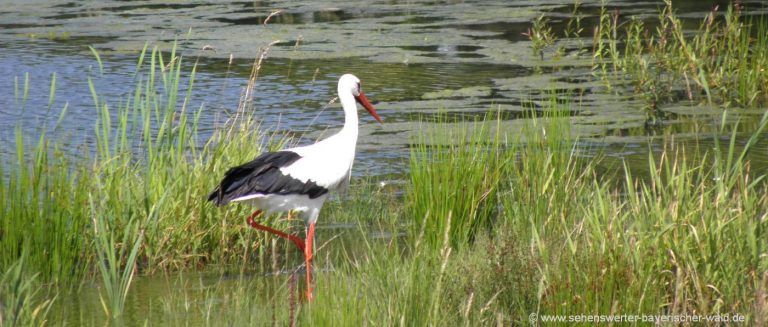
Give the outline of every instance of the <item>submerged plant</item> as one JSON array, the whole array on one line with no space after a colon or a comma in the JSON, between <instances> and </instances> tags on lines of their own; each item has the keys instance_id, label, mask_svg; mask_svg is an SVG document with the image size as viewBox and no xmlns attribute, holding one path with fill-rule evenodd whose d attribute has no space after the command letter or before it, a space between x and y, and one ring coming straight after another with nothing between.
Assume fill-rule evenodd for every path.
<instances>
[{"instance_id":1,"label":"submerged plant","mask_svg":"<svg viewBox=\"0 0 768 327\"><path fill-rule=\"evenodd\" d=\"M544 60L544 50L554 44L556 39L551 27L549 24L549 20L546 15L542 14L532 22L532 27L526 32L522 34L529 38L534 55L539 56L541 60Z\"/></svg>"}]
</instances>

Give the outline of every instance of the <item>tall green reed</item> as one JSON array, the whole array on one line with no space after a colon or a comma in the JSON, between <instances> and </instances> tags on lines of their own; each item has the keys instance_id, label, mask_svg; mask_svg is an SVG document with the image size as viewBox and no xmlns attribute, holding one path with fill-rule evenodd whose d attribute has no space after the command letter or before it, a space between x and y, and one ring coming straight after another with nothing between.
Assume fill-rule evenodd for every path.
<instances>
[{"instance_id":1,"label":"tall green reed","mask_svg":"<svg viewBox=\"0 0 768 327\"><path fill-rule=\"evenodd\" d=\"M2 236L0 240L0 267L7 267L23 257L30 272L39 272L39 280L75 287L94 274L100 275L106 292L104 299L112 315L119 315L120 301L128 290L134 273L181 269L208 263L247 263L249 252L264 240L263 235L251 232L242 225L243 211L235 208L220 212L204 201L206 193L213 188L217 176L225 167L257 155L263 147L284 142L278 135L266 136L259 132L257 120L244 108L217 130L208 141L201 141L197 126L203 108L189 109L196 71L195 65L187 75L184 61L173 48L168 53L146 45L139 57L134 78L134 90L122 100L108 99L100 95L99 85L89 78L88 82L97 116L94 132L95 143L91 153L86 150L80 158L66 157L44 132L32 147L18 128L16 142L16 160L0 163L0 171L6 176L0 186ZM55 94L55 83L51 83L51 95Z\"/></svg>"},{"instance_id":2,"label":"tall green reed","mask_svg":"<svg viewBox=\"0 0 768 327\"><path fill-rule=\"evenodd\" d=\"M7 179L3 181L0 191L2 238L0 238L0 266L7 267L17 260L24 259L27 268L39 273L42 280L67 282L81 278L87 273L86 267L90 259L86 251L89 242L86 231L87 222L75 218L84 214L87 204L88 184L92 178L85 168L73 165L56 146L50 144L43 133L29 154L20 129L16 129L16 160L7 171Z\"/></svg>"},{"instance_id":3,"label":"tall green reed","mask_svg":"<svg viewBox=\"0 0 768 327\"><path fill-rule=\"evenodd\" d=\"M748 163L740 160L748 149L738 153L732 141L724 154L720 149L704 149L701 155L692 157L689 151L671 144L660 155L648 154L650 175L638 179L626 165L623 173L607 179L598 175L594 165L579 166L568 164L557 183L528 183L504 203L507 219L518 217L536 217L527 224L508 220L513 234L531 241L532 257L539 258L540 280L538 311L543 314L603 314L626 313L657 314L702 314L741 313L754 320L761 302L755 300L764 289L759 286L764 278L765 261L761 254L765 251L765 218L760 218L767 201L758 194L766 188L763 175L751 177ZM544 177L554 170L546 165L537 165ZM568 160L577 163L584 159L575 157ZM753 135L760 135L762 127ZM536 196L525 196L532 191Z\"/></svg>"},{"instance_id":4,"label":"tall green reed","mask_svg":"<svg viewBox=\"0 0 768 327\"><path fill-rule=\"evenodd\" d=\"M110 221L115 221L114 217L109 216L104 212L98 214L94 212L93 223L98 266L102 282L100 286L103 291L103 295L100 299L106 315L115 319L120 318L124 309L125 301L136 270L136 260L143 236L138 230L138 225L135 221L129 223L122 228L122 240L116 239L117 232L120 228L112 223L110 226ZM91 208L98 206L91 202Z\"/></svg>"},{"instance_id":5,"label":"tall green reed","mask_svg":"<svg viewBox=\"0 0 768 327\"><path fill-rule=\"evenodd\" d=\"M100 109L100 119L96 125L97 136L96 193L104 196L103 209L115 218L117 226L127 226L135 222L139 225L131 239L136 239L139 232L143 237L137 260L139 268L148 272L171 269L182 269L210 263L226 264L237 263L246 264L254 245L264 240L262 235L248 232L241 222L246 213L234 207L222 212L204 201L208 191L213 188L216 178L224 168L254 157L265 147L283 142L278 136L268 137L258 131L258 123L245 105L233 116L205 142L199 141L198 124L203 107L193 110L189 106L197 69L193 66L188 76L183 76L184 59L176 54L175 47L166 55L156 48L150 51L145 48L138 60L135 92L121 103L115 111L94 92L93 97ZM181 94L182 84L186 78L186 94ZM123 238L118 229L117 239ZM262 258L263 252L255 258Z\"/></svg>"},{"instance_id":6,"label":"tall green reed","mask_svg":"<svg viewBox=\"0 0 768 327\"><path fill-rule=\"evenodd\" d=\"M495 135L491 129L492 125L486 122L466 123L461 122L445 129L425 128L426 135L420 135L417 144L411 151L409 180L410 185L407 191L407 204L414 235L421 229L426 230L425 242L439 247L443 239L442 231L449 230L452 245L458 247L472 240L481 229L489 227L495 221L497 209L495 205L498 186L501 176L505 158L502 154L502 141L497 125ZM447 125L442 114L438 114L437 126Z\"/></svg>"},{"instance_id":7,"label":"tall green reed","mask_svg":"<svg viewBox=\"0 0 768 327\"><path fill-rule=\"evenodd\" d=\"M752 175L746 153L753 150L765 128L766 116L748 138L744 150L737 150L737 134L733 131L726 145L707 149L684 148L670 141L660 154L649 153L648 176L635 176L627 165L622 172L608 173L600 168L601 159L581 150L582 146L570 136L567 117L535 119L516 141L496 149L504 159L487 162L486 171L501 171L493 204L498 211L490 228L480 231L472 242L461 245L449 273L453 288L432 291L431 296L442 298L443 315L476 323L512 322L525 323L529 313L548 314L630 314L663 315L741 313L751 322L761 321L760 313L765 312L766 270L765 250L768 244L765 232L768 222L763 211L768 204L762 195L766 188L764 175ZM429 166L436 171L452 165L454 161L437 161L414 150L412 166ZM440 266L420 258L415 260L432 272L425 274L434 279ZM431 256L438 257L439 247L429 250L418 244L408 243ZM417 190L428 194L432 189L411 185L409 200ZM437 237L441 234L426 228L419 232ZM436 200L433 207L448 206ZM528 277L511 280L507 275ZM498 249L505 249L503 254L494 254ZM507 287L493 283L502 280ZM721 140L717 133L712 139ZM422 225L411 218L414 225Z\"/></svg>"}]
</instances>

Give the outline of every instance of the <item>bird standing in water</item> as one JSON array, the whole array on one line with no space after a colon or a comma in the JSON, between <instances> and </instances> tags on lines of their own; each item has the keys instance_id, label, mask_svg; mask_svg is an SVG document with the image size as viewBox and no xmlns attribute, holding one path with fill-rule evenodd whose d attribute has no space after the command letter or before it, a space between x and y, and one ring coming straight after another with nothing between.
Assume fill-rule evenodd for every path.
<instances>
[{"instance_id":1,"label":"bird standing in water","mask_svg":"<svg viewBox=\"0 0 768 327\"><path fill-rule=\"evenodd\" d=\"M355 75L345 74L339 79L337 92L345 114L345 123L340 132L312 145L297 147L274 152L263 153L253 160L228 170L219 185L210 193L208 200L219 206L234 202L244 201L253 205L258 209L246 219L248 224L254 228L265 231L290 240L304 253L305 260L307 291L307 300L312 300L311 271L315 226L321 209L331 192L346 188L350 178L358 135L358 126L357 103L361 104L379 123L383 122L361 89L360 81ZM307 222L306 239L256 223L254 219L264 212L268 213L298 211L301 217Z\"/></svg>"}]
</instances>

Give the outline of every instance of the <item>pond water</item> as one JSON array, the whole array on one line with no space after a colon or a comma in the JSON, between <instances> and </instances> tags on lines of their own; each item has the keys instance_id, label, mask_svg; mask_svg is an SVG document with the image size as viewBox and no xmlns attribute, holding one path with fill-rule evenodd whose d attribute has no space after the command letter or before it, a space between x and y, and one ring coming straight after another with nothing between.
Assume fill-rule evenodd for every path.
<instances>
[{"instance_id":1,"label":"pond water","mask_svg":"<svg viewBox=\"0 0 768 327\"><path fill-rule=\"evenodd\" d=\"M133 74L139 51L146 42L168 50L176 39L187 64L198 61L199 69L191 108L204 108L200 126L204 137L236 108L258 50L275 41L257 85L254 114L264 127L303 135L303 142L311 142L340 125L343 115L337 104L325 107L335 96L335 82L342 73L356 73L387 124L380 125L363 116L356 175L401 173L419 118L443 110L457 119L474 120L490 110L501 110L511 131L526 121L525 111L550 96L541 90L554 89L582 94L569 117L574 132L591 144L610 149L624 157L637 153L642 160L655 133L642 128L645 119L641 103L629 96L614 96L595 91L601 85L591 76L589 57L567 56L557 61L537 59L524 35L532 19L549 12L554 26L561 26L569 17L573 1L366 1L310 1L200 1L163 4L151 1L11 1L6 1L0 10L0 127L0 154L13 153L14 127L21 125L24 137L34 141L43 129L71 148L90 142L87 138L94 125L94 109L86 78L93 77L98 92L115 104L131 91ZM721 109L708 110L682 103L664 109L673 114L662 134L677 133L680 140L691 138L694 130L710 130ZM608 4L625 14L652 20L662 1L613 1ZM703 16L715 5L725 6L727 1L689 1L674 1L683 17L695 19ZM600 1L587 1L583 3L584 27L594 24ZM746 13L763 15L767 9L762 1L745 1ZM87 46L93 46L100 53L105 64L103 75ZM54 73L56 77L56 94L49 106L49 85ZM25 78L31 85L26 101L21 100ZM59 112L66 106L68 113L54 131ZM282 10L263 25L267 17L275 10Z\"/></svg>"},{"instance_id":2,"label":"pond water","mask_svg":"<svg viewBox=\"0 0 768 327\"><path fill-rule=\"evenodd\" d=\"M551 97L545 90L555 89L580 94L579 99L563 99L574 105L567 118L584 146L606 152L606 157L646 165L648 152L662 149L665 136L674 135L677 141L709 147L717 140L710 135L720 121L721 109L696 107L685 101L661 108L670 114L662 130L645 130L642 103L630 95L619 96L599 92L600 84L591 74L589 57L568 55L557 61L537 58L523 33L530 27L531 21L546 11L556 26L563 26L573 6L571 0L483 1L177 1L162 3L155 1L107 1L4 0L0 14L0 155L12 159L15 128L19 126L24 139L35 140L44 130L70 149L89 143L95 121L95 109L86 78L93 77L98 92L115 104L132 91L134 71L139 52L146 42L169 50L175 40L189 67L197 60L198 70L191 108L203 108L200 129L204 138L235 109L259 50L275 41L257 84L254 115L269 129L294 132L309 143L341 125L343 114L338 104L325 107L335 96L336 79L343 73L352 72L362 79L364 89L386 123L381 126L363 114L355 175L399 176L406 168L405 160L422 116L445 112L458 121L480 119L489 110L501 110L504 131L517 131L530 121L529 108ZM652 21L663 1L610 1L609 7ZM715 5L726 6L729 1L674 1L683 18L700 19ZM173 280L145 278L137 281L131 300L162 297L141 290L173 288ZM583 1L584 24L588 29L594 24L600 1ZM768 6L761 1L743 1L748 14L765 15ZM768 149L763 145L750 155L765 169ZM198 286L221 279L216 275L192 277ZM105 61L103 74L87 46L93 46ZM49 88L53 73L56 77L56 96L49 105ZM732 120L740 116L752 117L760 111L733 111ZM26 78L31 86L25 102L20 93ZM99 306L96 290L82 300ZM739 135L745 138L751 127L742 124ZM68 113L56 127L59 114L66 105ZM276 10L282 10L265 24L266 18ZM343 239L330 246L343 246ZM136 315L147 312L139 306Z\"/></svg>"},{"instance_id":3,"label":"pond water","mask_svg":"<svg viewBox=\"0 0 768 327\"><path fill-rule=\"evenodd\" d=\"M130 326L144 326L147 321L149 325L166 326L236 326L265 325L286 325L287 318L274 316L275 307L287 307L291 301L304 302L300 297L305 288L302 282L305 273L302 254L292 246L283 249L281 239L274 248L269 260L254 267L246 264L226 267L207 267L205 271L161 273L150 276L138 276L127 295L122 319L106 320L100 297L101 292L99 283L86 283L75 291L67 294L65 301L58 301L52 309L58 321L66 321L79 326L102 326L107 325ZM349 246L359 244L364 232L369 235L365 238L375 246L384 246L401 235L396 235L373 228L362 231L354 223L334 223L319 226L317 232L318 239L322 240L316 253L320 256L313 267L315 278L331 275L337 271L333 264L341 257L364 257L367 246ZM289 293L290 289L297 293L292 299Z\"/></svg>"}]
</instances>

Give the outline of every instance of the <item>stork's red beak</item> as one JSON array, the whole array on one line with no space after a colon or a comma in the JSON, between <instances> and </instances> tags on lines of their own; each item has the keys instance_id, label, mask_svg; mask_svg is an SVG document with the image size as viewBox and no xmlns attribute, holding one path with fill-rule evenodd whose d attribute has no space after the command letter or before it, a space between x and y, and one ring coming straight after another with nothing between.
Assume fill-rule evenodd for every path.
<instances>
[{"instance_id":1,"label":"stork's red beak","mask_svg":"<svg viewBox=\"0 0 768 327\"><path fill-rule=\"evenodd\" d=\"M381 119L367 98L362 91L361 91L359 95L354 97L355 98L359 104L360 103L378 122L383 124L382 120Z\"/></svg>"}]
</instances>

